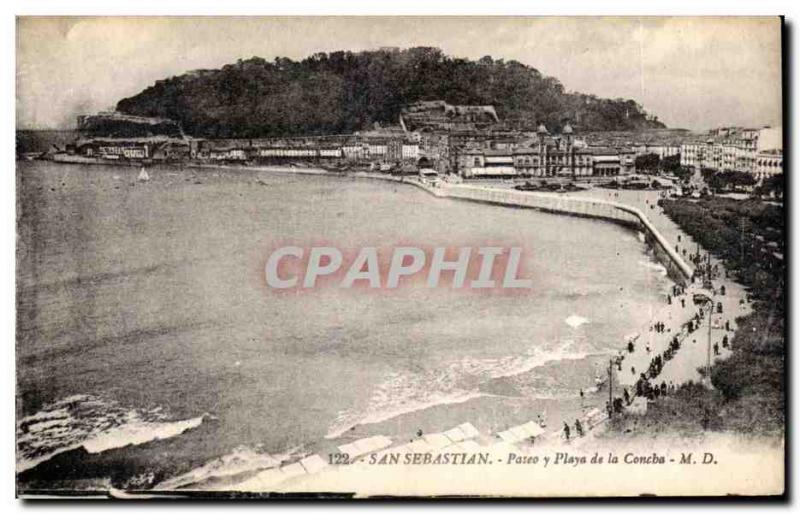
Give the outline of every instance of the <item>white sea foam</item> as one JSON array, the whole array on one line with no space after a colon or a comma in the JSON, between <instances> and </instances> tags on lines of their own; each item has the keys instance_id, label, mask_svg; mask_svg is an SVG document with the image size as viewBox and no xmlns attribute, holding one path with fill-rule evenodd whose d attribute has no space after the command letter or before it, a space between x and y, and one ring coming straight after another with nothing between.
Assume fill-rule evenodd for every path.
<instances>
[{"instance_id":1,"label":"white sea foam","mask_svg":"<svg viewBox=\"0 0 800 514\"><path fill-rule=\"evenodd\" d=\"M172 490L193 485L212 479L231 477L247 472L264 470L277 467L289 455L273 455L262 453L250 448L242 446L235 449L230 453L207 463L186 473L171 478L156 485L153 489L162 490Z\"/></svg>"},{"instance_id":2,"label":"white sea foam","mask_svg":"<svg viewBox=\"0 0 800 514\"><path fill-rule=\"evenodd\" d=\"M406 414L440 405L455 404L466 402L481 397L490 395L476 391L464 391L460 390L449 393L434 392L426 393L408 392L401 398L385 403L376 403L365 413L360 413L347 411L341 412L325 437L327 439L337 438L349 430L353 426L379 423ZM373 398L385 396L384 389L379 388Z\"/></svg>"},{"instance_id":3,"label":"white sea foam","mask_svg":"<svg viewBox=\"0 0 800 514\"><path fill-rule=\"evenodd\" d=\"M201 424L203 417L175 421L170 419L160 408L147 411L125 408L116 403L85 395L74 395L45 406L39 411L19 420L16 427L17 443L17 472L25 471L61 453L83 447L90 453L98 453L107 450L176 436Z\"/></svg>"},{"instance_id":4,"label":"white sea foam","mask_svg":"<svg viewBox=\"0 0 800 514\"><path fill-rule=\"evenodd\" d=\"M177 436L188 430L198 427L203 421L204 417L200 416L192 419L170 422L149 422L136 420L135 418L128 423L98 434L83 442L82 446L90 453L100 453L109 449L120 448L131 445L140 445L151 441L165 439Z\"/></svg>"},{"instance_id":5,"label":"white sea foam","mask_svg":"<svg viewBox=\"0 0 800 514\"><path fill-rule=\"evenodd\" d=\"M573 328L577 328L584 324L591 322L589 319L573 314L564 320L566 324Z\"/></svg>"},{"instance_id":6,"label":"white sea foam","mask_svg":"<svg viewBox=\"0 0 800 514\"><path fill-rule=\"evenodd\" d=\"M573 341L566 341L557 349L553 351L541 350L537 348L530 349L522 355L514 355L496 359L481 359L477 360L466 358L463 362L468 363L470 371L475 375L485 374L494 379L511 377L525 373L553 361L574 360L582 359L588 356L589 352L575 351L571 349Z\"/></svg>"},{"instance_id":7,"label":"white sea foam","mask_svg":"<svg viewBox=\"0 0 800 514\"><path fill-rule=\"evenodd\" d=\"M519 355L513 355L496 358L483 358L465 357L448 365L427 373L393 373L383 383L376 387L366 409L341 411L329 429L326 438L338 438L353 426L378 423L406 414L436 406L461 403L493 395L480 391L480 386L494 379L513 377L530 371L551 361L583 359L590 354L572 350L573 341L565 341L557 350L549 351L534 347Z\"/></svg>"}]
</instances>

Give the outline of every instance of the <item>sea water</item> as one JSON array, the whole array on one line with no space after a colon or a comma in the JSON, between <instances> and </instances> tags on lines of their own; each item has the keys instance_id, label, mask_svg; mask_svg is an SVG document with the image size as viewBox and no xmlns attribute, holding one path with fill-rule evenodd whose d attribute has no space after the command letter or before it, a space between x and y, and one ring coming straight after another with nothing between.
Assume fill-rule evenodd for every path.
<instances>
[{"instance_id":1,"label":"sea water","mask_svg":"<svg viewBox=\"0 0 800 514\"><path fill-rule=\"evenodd\" d=\"M250 170L151 168L149 182L137 182L138 168L66 165L43 162L18 163L17 334L17 402L18 470L23 478L71 480L109 478L119 484L145 487L178 486L241 475L305 453L324 451L349 437L385 434L394 438L410 437L413 430L441 431L468 420L485 433L535 416L528 406L538 398L567 398L591 387L604 361L662 305L669 282L634 231L608 222L436 198L409 185L348 178L305 176ZM308 294L276 294L264 285L263 268L271 244L290 241L305 244L330 243L349 248L406 244L483 246L498 243L525 247L523 266L534 287L521 293L404 287L387 292L329 288ZM59 458L70 465L68 476L47 471Z\"/></svg>"}]
</instances>

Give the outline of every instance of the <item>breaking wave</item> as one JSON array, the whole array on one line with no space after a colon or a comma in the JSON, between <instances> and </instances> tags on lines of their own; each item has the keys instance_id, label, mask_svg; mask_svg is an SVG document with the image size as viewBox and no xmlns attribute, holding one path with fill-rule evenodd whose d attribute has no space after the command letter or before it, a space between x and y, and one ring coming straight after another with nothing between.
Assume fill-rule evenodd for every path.
<instances>
[{"instance_id":1,"label":"breaking wave","mask_svg":"<svg viewBox=\"0 0 800 514\"><path fill-rule=\"evenodd\" d=\"M337 438L354 426L379 423L405 414L430 408L439 405L463 403L481 397L490 395L476 391L459 390L448 392L427 392L410 385L416 380L400 374L393 374L388 380L379 386L375 391L365 413L346 411L341 412L324 438L328 439ZM393 398L390 391L397 391L399 396Z\"/></svg>"},{"instance_id":2,"label":"breaking wave","mask_svg":"<svg viewBox=\"0 0 800 514\"><path fill-rule=\"evenodd\" d=\"M210 461L197 468L185 473L168 479L155 485L154 490L173 490L193 486L214 480L232 479L240 475L278 467L284 461L295 456L300 449L296 448L284 454L273 454L263 453L245 446L241 446L234 449L231 453Z\"/></svg>"},{"instance_id":3,"label":"breaking wave","mask_svg":"<svg viewBox=\"0 0 800 514\"><path fill-rule=\"evenodd\" d=\"M435 406L462 403L482 397L498 396L481 391L481 387L496 379L511 377L525 373L553 361L584 359L591 353L572 350L573 341L566 341L556 351L546 351L533 347L523 354L494 358L483 358L465 357L445 367L426 373L393 373L374 390L366 409L359 411L348 410L340 412L325 437L329 439L337 438L355 426L379 423L409 413L427 409Z\"/></svg>"},{"instance_id":4,"label":"breaking wave","mask_svg":"<svg viewBox=\"0 0 800 514\"><path fill-rule=\"evenodd\" d=\"M90 453L100 453L111 449L143 444L152 441L174 437L201 425L207 415L183 420L173 420L159 408L150 410L127 409L116 403L88 395L74 395L45 406L41 411L18 420L16 429L17 451L17 472L23 472L61 453L82 447Z\"/></svg>"}]
</instances>

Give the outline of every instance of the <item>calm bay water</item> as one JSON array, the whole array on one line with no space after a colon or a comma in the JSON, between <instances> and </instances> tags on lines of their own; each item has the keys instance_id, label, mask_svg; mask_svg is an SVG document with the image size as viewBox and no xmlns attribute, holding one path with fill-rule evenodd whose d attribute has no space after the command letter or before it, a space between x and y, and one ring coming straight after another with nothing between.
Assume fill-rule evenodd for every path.
<instances>
[{"instance_id":1,"label":"calm bay water","mask_svg":"<svg viewBox=\"0 0 800 514\"><path fill-rule=\"evenodd\" d=\"M416 427L435 432L469 420L484 432L535 415L530 404L537 399L567 398L592 385L596 366L658 308L669 282L634 232L605 222L434 198L410 186L351 179L271 174L251 171L154 169L149 184L136 183L137 168L18 163L18 303L17 326L18 446L23 469L62 458L77 466L91 461L96 467L74 471L74 478L102 478L104 465L124 468L120 481L142 476L146 486L233 452L279 455L302 451L323 451L345 438L380 433L403 436ZM306 295L273 294L263 287L262 266L272 241L331 241L341 247L504 243L525 246L525 267L535 286L527 295L407 288L386 294L328 289ZM90 454L64 452L82 448Z\"/></svg>"}]
</instances>

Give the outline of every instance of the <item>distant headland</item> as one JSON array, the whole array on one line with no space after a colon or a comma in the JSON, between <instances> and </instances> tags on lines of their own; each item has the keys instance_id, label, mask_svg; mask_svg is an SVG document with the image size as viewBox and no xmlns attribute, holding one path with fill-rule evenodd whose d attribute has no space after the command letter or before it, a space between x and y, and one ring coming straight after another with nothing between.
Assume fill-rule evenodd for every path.
<instances>
[{"instance_id":1,"label":"distant headland","mask_svg":"<svg viewBox=\"0 0 800 514\"><path fill-rule=\"evenodd\" d=\"M534 130L537 125L561 126L568 122L579 132L635 130L665 128L664 124L633 100L600 98L592 95L566 91L560 81L516 60L507 61L486 56L476 61L448 56L438 48L417 47L407 49L387 48L359 52L341 51L314 54L300 61L279 57L270 62L257 56L214 70L197 70L159 81L137 94L119 101L115 110L126 114L173 119L179 122L188 135L206 138L254 138L348 133L396 122L404 105L427 100L440 100L455 105L491 105L508 129Z\"/></svg>"}]
</instances>

